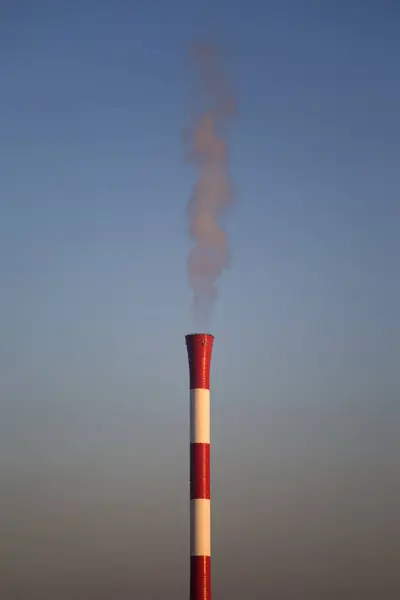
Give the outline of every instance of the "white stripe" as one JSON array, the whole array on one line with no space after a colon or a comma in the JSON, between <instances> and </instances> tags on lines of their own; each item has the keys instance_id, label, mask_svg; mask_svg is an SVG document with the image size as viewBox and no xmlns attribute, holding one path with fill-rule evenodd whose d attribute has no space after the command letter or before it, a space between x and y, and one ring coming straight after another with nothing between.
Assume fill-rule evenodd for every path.
<instances>
[{"instance_id":1,"label":"white stripe","mask_svg":"<svg viewBox=\"0 0 400 600\"><path fill-rule=\"evenodd\" d=\"M191 556L211 556L211 525L210 504L210 500L206 499L196 499L191 500L190 523L190 528Z\"/></svg>"},{"instance_id":2,"label":"white stripe","mask_svg":"<svg viewBox=\"0 0 400 600\"><path fill-rule=\"evenodd\" d=\"M210 443L210 392L209 390L197 388L190 390L190 443Z\"/></svg>"}]
</instances>

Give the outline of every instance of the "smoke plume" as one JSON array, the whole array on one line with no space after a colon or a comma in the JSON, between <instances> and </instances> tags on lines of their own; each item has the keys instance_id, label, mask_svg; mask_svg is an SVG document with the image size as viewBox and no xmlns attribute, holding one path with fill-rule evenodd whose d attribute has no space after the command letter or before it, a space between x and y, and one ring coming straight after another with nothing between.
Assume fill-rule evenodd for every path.
<instances>
[{"instance_id":1,"label":"smoke plume","mask_svg":"<svg viewBox=\"0 0 400 600\"><path fill-rule=\"evenodd\" d=\"M228 170L228 158L227 145L223 135L226 123L235 115L235 102L231 91L218 62L218 54L213 46L206 44L197 44L191 48L190 59L197 75L194 103L195 111L183 135L187 163L195 165L197 172L197 178L190 197L187 210L189 234L194 243L187 262L188 279L193 292L193 306L195 321L205 326L209 321L217 293L217 281L224 269L230 266L229 240L222 224L225 213L233 203L234 198Z\"/></svg>"}]
</instances>

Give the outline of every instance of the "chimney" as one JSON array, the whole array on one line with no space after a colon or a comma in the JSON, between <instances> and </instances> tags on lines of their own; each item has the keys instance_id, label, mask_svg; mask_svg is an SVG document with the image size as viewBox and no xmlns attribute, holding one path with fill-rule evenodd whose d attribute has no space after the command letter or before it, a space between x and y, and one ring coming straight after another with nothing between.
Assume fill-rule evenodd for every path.
<instances>
[{"instance_id":1,"label":"chimney","mask_svg":"<svg viewBox=\"0 0 400 600\"><path fill-rule=\"evenodd\" d=\"M185 336L189 363L190 387L190 554L190 600L211 600L211 526L210 503L210 366L214 337L210 334L196 333Z\"/></svg>"}]
</instances>

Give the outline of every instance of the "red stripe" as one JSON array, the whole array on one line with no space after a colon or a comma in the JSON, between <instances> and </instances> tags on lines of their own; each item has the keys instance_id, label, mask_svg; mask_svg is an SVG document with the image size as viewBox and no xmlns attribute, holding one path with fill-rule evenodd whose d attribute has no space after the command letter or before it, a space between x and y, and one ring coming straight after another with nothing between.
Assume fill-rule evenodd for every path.
<instances>
[{"instance_id":1,"label":"red stripe","mask_svg":"<svg viewBox=\"0 0 400 600\"><path fill-rule=\"evenodd\" d=\"M214 338L211 334L192 334L187 336L186 337L186 341L189 365L190 383L190 389L194 389L198 388L203 389L210 389L210 369L212 350Z\"/></svg>"},{"instance_id":2,"label":"red stripe","mask_svg":"<svg viewBox=\"0 0 400 600\"><path fill-rule=\"evenodd\" d=\"M211 562L209 556L191 556L190 573L190 600L211 600Z\"/></svg>"},{"instance_id":3,"label":"red stripe","mask_svg":"<svg viewBox=\"0 0 400 600\"><path fill-rule=\"evenodd\" d=\"M202 443L192 443L190 446L190 495L191 499L210 499L210 444Z\"/></svg>"}]
</instances>

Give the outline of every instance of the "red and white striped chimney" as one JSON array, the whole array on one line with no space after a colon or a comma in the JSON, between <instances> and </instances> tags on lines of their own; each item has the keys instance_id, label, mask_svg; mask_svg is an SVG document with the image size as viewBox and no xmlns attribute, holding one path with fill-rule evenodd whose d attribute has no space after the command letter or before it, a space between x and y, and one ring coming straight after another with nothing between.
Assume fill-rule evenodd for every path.
<instances>
[{"instance_id":1,"label":"red and white striped chimney","mask_svg":"<svg viewBox=\"0 0 400 600\"><path fill-rule=\"evenodd\" d=\"M190 549L191 553L190 564L190 600L211 600L211 526L210 503L210 366L214 337L210 334L197 334L186 335L186 343L189 363L190 385Z\"/></svg>"}]
</instances>

